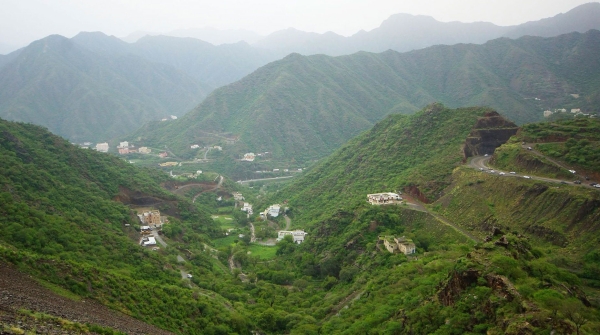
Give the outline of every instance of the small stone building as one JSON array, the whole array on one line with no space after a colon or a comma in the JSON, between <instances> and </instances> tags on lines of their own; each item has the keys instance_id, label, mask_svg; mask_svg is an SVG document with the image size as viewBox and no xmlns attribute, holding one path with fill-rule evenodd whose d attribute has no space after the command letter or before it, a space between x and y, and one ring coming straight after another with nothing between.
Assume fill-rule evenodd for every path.
<instances>
[{"instance_id":1,"label":"small stone building","mask_svg":"<svg viewBox=\"0 0 600 335\"><path fill-rule=\"evenodd\" d=\"M403 236L404 237L397 238L393 236L379 236L380 243L382 240L386 249L391 253L396 253L401 252L407 255L416 253L416 247L412 240L407 238Z\"/></svg>"}]
</instances>

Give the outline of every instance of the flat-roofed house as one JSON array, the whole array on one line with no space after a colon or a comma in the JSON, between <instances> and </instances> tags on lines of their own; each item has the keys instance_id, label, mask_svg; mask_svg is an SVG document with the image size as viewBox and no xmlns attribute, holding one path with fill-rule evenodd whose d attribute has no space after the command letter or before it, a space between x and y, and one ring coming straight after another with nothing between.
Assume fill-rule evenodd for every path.
<instances>
[{"instance_id":1,"label":"flat-roofed house","mask_svg":"<svg viewBox=\"0 0 600 335\"><path fill-rule=\"evenodd\" d=\"M401 252L407 255L416 253L416 247L412 240L407 238L403 236L404 237L397 238L393 236L379 236L379 240L382 241L386 249L391 253L396 253Z\"/></svg>"},{"instance_id":2,"label":"flat-roofed house","mask_svg":"<svg viewBox=\"0 0 600 335\"><path fill-rule=\"evenodd\" d=\"M281 241L284 237L288 235L292 236L294 243L301 244L304 240L307 233L302 230L297 230L293 231L279 231L277 241Z\"/></svg>"}]
</instances>

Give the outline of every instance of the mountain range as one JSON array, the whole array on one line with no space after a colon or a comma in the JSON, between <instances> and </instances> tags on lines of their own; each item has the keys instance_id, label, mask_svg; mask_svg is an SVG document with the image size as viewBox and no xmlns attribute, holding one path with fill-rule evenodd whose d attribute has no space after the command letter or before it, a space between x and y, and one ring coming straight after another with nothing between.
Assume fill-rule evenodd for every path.
<instances>
[{"instance_id":1,"label":"mountain range","mask_svg":"<svg viewBox=\"0 0 600 335\"><path fill-rule=\"evenodd\" d=\"M334 56L350 54L361 51L366 51L379 53L390 49L395 51L402 52L420 49L439 44L450 45L461 43L470 43L481 44L493 39L504 37L517 38L528 35L533 36L551 37L572 32L579 32L583 33L591 29L600 29L600 2L581 5L563 14L559 14L553 17L512 26L499 26L486 22L463 23L459 22L440 22L429 16L404 14L396 14L391 16L378 27L370 31L361 31L351 36L346 37L330 32L322 34L304 32L293 29L281 30L271 34L252 45L286 54L296 52L304 55L323 54Z\"/></svg>"},{"instance_id":2,"label":"mountain range","mask_svg":"<svg viewBox=\"0 0 600 335\"><path fill-rule=\"evenodd\" d=\"M7 119L29 122L45 126L57 133L74 141L100 141L135 130L145 122L174 115L180 115L200 102L210 90L209 86L201 84L189 76L167 65L150 62L137 56L129 54L106 56L95 53L62 36L54 35L35 42L15 55L11 54L4 57L13 57L0 71L0 116Z\"/></svg>"},{"instance_id":3,"label":"mountain range","mask_svg":"<svg viewBox=\"0 0 600 335\"><path fill-rule=\"evenodd\" d=\"M403 51L427 47L434 44L481 43L499 36L517 37L526 34L549 36L574 31L584 31L590 28L600 28L598 22L600 3L590 3L554 17L511 27L499 27L489 23L441 23L429 17L401 14L393 15L378 28L368 32L360 32L348 38L331 33L321 34L300 32L292 29L277 32L251 45L245 42L217 46L192 38L157 36L146 36L131 44L102 33L81 33L70 40L72 47L67 48L57 47L48 55L40 45L54 45L57 37L51 36L7 55L0 55L0 117L44 125L53 131L74 141L101 141L135 130L143 123L170 115L180 116L198 104L212 89L235 82L271 61L281 58L292 51L306 54L323 53L333 55L354 53L360 50L380 52L389 49ZM492 90L476 97L464 98L475 91L469 87L478 81L494 87L503 87L495 83L488 83L488 74L480 73L483 77L476 78L474 69L463 93L447 90L440 96L439 87L423 87L422 83L415 84L402 74L403 89L376 102L372 99L364 105L356 104L342 108L349 110L364 108L374 102L370 117L350 117L348 127L333 132L355 134L357 129L364 129L389 111L415 111L431 101L441 101L451 106L458 106L464 103L480 103L513 110L505 112L518 123L538 119L530 115L534 108L549 108L554 104L537 105L523 99L523 94L535 93L534 83L528 82L529 89L518 93ZM546 95L561 94L568 88L561 82L558 88L548 83ZM410 97L400 102L394 94L405 96L415 86L422 86ZM343 106L355 97L343 101L331 100L330 105ZM378 82L379 88L360 88L366 92L378 91L386 83ZM519 86L522 78L512 78L511 86ZM315 143L314 151L323 153L322 144ZM326 88L314 97L330 96ZM342 74L334 80L353 81ZM447 79L429 75L440 83ZM468 67L468 61L466 54L461 61ZM229 126L222 129L229 131L235 130ZM67 55L68 50L80 50ZM546 83L554 79L543 77ZM186 36L185 32L178 32L179 36ZM320 106L323 111L332 108ZM335 146L344 142L335 140ZM23 72L25 63L29 69ZM309 134L315 130L304 130ZM292 134L293 130L284 130Z\"/></svg>"},{"instance_id":4,"label":"mountain range","mask_svg":"<svg viewBox=\"0 0 600 335\"><path fill-rule=\"evenodd\" d=\"M102 33L81 33L71 39L56 35L34 42L27 47L0 57L0 117L11 120L29 122L45 126L54 132L74 141L102 141L134 131L147 121L162 119L171 115L180 116L200 103L205 96L216 87L236 81L273 59L268 53L251 47L243 42L227 45L217 46L195 39L158 36L142 38L133 45Z\"/></svg>"},{"instance_id":5,"label":"mountain range","mask_svg":"<svg viewBox=\"0 0 600 335\"><path fill-rule=\"evenodd\" d=\"M267 51L255 48L244 42L216 46L194 38L185 38L165 36L146 36L133 43L127 43L113 36L108 36L100 32L82 32L71 39L76 43L92 51L110 55L123 55L130 54L138 56L151 62L166 64L171 66L203 83L215 88L234 82L249 74L259 67L277 58Z\"/></svg>"},{"instance_id":6,"label":"mountain range","mask_svg":"<svg viewBox=\"0 0 600 335\"><path fill-rule=\"evenodd\" d=\"M441 102L451 107L478 105L491 106L517 123L525 123L541 119L544 108L574 107L597 112L600 84L600 65L600 31L592 30L584 34L574 33L552 38L526 37L515 40L504 38L491 41L483 45L465 44L450 46L437 46L405 53L390 51L378 54L363 52L348 56L330 57L322 55L308 56L293 54L263 67L238 82L216 90L196 108L175 122L158 126L150 125L131 137L155 146L167 144L173 149L182 153L190 144L206 142L206 133L228 134L239 139L235 148L240 153L246 150L253 152L270 151L277 156L305 160L326 155L343 143L391 113L410 114L432 102ZM579 93L579 99L569 95Z\"/></svg>"}]
</instances>

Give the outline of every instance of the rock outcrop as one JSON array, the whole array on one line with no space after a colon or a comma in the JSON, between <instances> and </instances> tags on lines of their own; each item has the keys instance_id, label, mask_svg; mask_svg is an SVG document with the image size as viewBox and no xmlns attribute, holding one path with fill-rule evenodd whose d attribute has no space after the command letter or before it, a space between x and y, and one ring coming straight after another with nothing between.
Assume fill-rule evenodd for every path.
<instances>
[{"instance_id":1,"label":"rock outcrop","mask_svg":"<svg viewBox=\"0 0 600 335\"><path fill-rule=\"evenodd\" d=\"M490 112L478 119L471 132L465 142L463 149L465 159L469 157L489 154L493 154L494 150L501 145L507 142L510 137L516 134L519 129L517 125L512 122L505 119L496 112Z\"/></svg>"}]
</instances>

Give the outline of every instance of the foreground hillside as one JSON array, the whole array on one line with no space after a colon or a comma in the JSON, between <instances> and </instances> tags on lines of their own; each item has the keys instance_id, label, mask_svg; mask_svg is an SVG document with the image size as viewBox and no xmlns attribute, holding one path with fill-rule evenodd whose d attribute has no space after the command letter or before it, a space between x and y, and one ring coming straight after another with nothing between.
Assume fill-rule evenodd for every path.
<instances>
[{"instance_id":1,"label":"foreground hillside","mask_svg":"<svg viewBox=\"0 0 600 335\"><path fill-rule=\"evenodd\" d=\"M182 283L180 271L166 249L164 253L140 247L139 242L139 220L125 204L158 205L171 216L169 229L164 231L175 239L185 231L187 241L206 240L219 229L203 209L164 191L158 184L169 177L155 171L138 169L118 158L77 147L37 126L1 121L0 122L0 153L3 158L0 163L0 225L2 232L0 239L0 260L10 263L37 279L45 286L76 300L92 299L120 312L165 329L191 334L200 329L197 333L242 329L244 321L235 316L236 312L205 296L193 296L188 284ZM19 305L16 300L7 296L1 303L17 303L3 308L33 308ZM211 271L206 271L205 278L211 278ZM109 325L121 330L118 325ZM199 310L205 311L197 316Z\"/></svg>"},{"instance_id":2,"label":"foreground hillside","mask_svg":"<svg viewBox=\"0 0 600 335\"><path fill-rule=\"evenodd\" d=\"M490 106L517 123L539 120L545 108L578 108L590 112L597 112L599 86L600 32L593 30L583 34L575 33L552 38L525 37L517 40L499 39L480 45L438 46L402 54L390 51L379 54L358 53L354 55L334 58L323 56L306 57L295 54L263 67L238 82L215 91L200 105L180 120L167 124L151 124L130 137L149 145L167 145L179 155L190 156L195 154L188 148L192 144L210 145L235 142L231 155L238 155L247 152L272 152L273 156L303 161L326 155L351 138L391 113L410 114L430 103L437 101L452 107L475 105ZM578 98L571 97L576 91Z\"/></svg>"}]
</instances>

